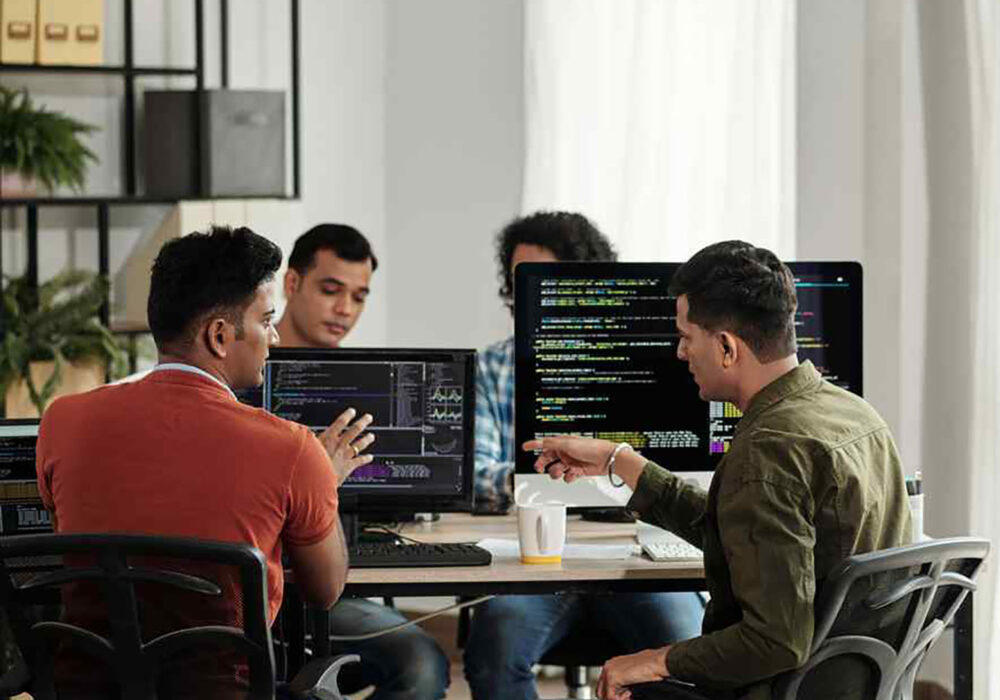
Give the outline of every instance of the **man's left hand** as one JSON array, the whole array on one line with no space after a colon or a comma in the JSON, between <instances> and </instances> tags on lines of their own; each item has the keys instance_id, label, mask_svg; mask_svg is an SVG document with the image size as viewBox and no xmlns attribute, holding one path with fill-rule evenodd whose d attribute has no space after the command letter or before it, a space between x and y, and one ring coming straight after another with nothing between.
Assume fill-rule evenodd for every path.
<instances>
[{"instance_id":1,"label":"man's left hand","mask_svg":"<svg viewBox=\"0 0 1000 700\"><path fill-rule=\"evenodd\" d=\"M669 676L666 660L670 645L661 648L645 650L634 654L612 658L604 664L597 686L597 695L602 700L629 700L632 696L627 686L639 683L653 682L663 680Z\"/></svg>"}]
</instances>

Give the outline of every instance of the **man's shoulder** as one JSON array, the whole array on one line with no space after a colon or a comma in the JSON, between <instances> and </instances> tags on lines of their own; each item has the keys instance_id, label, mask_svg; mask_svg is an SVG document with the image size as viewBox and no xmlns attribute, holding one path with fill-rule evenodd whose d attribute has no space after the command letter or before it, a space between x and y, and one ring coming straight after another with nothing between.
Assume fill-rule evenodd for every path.
<instances>
[{"instance_id":1,"label":"man's shoulder","mask_svg":"<svg viewBox=\"0 0 1000 700\"><path fill-rule=\"evenodd\" d=\"M180 421L172 417L180 436L187 431L213 431L220 438L232 438L235 432L259 445L283 446L287 449L297 449L310 432L306 426L278 417L262 409L244 404L221 392L216 395L186 395L177 403L172 403L168 415L178 409ZM159 395L155 384L146 379L122 384L109 384L90 391L58 398L47 408L42 422L60 424L60 432L73 426L83 429L97 421L116 420L131 421L136 420L140 423L164 419L164 403L177 398Z\"/></svg>"},{"instance_id":2,"label":"man's shoulder","mask_svg":"<svg viewBox=\"0 0 1000 700\"><path fill-rule=\"evenodd\" d=\"M511 336L507 338L489 345L480 352L479 355L481 361L490 364L499 364L508 362L513 355L514 347L514 337Z\"/></svg>"},{"instance_id":3,"label":"man's shoulder","mask_svg":"<svg viewBox=\"0 0 1000 700\"><path fill-rule=\"evenodd\" d=\"M828 472L843 447L889 433L888 426L875 409L862 398L824 380L812 389L790 396L758 417L746 432L738 436L728 457L743 463L738 471L740 479L767 478L800 488L815 482L818 472Z\"/></svg>"},{"instance_id":4,"label":"man's shoulder","mask_svg":"<svg viewBox=\"0 0 1000 700\"><path fill-rule=\"evenodd\" d=\"M64 419L77 415L89 415L97 406L105 406L118 400L126 385L112 383L103 385L83 392L56 397L47 407L42 417L43 422L52 420L57 417Z\"/></svg>"},{"instance_id":5,"label":"man's shoulder","mask_svg":"<svg viewBox=\"0 0 1000 700\"><path fill-rule=\"evenodd\" d=\"M494 382L502 382L508 376L512 376L514 365L514 338L511 337L493 344L478 353L478 373L482 379L492 378Z\"/></svg>"},{"instance_id":6,"label":"man's shoulder","mask_svg":"<svg viewBox=\"0 0 1000 700\"><path fill-rule=\"evenodd\" d=\"M751 427L749 436L753 442L772 439L773 434L777 433L792 441L816 442L832 447L878 430L887 429L886 423L872 406L861 397L823 379L810 389L789 396L760 415Z\"/></svg>"}]
</instances>

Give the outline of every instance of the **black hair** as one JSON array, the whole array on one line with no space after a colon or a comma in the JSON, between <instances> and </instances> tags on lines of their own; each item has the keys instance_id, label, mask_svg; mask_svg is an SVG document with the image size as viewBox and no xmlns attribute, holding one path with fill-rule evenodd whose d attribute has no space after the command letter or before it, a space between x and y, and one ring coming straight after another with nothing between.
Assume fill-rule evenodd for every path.
<instances>
[{"instance_id":1,"label":"black hair","mask_svg":"<svg viewBox=\"0 0 1000 700\"><path fill-rule=\"evenodd\" d=\"M789 269L770 251L742 241L727 241L708 246L697 253L676 271L670 283L670 293L677 296L686 295L689 309L688 316L690 321L710 331L727 330L742 338L760 362L768 362L783 358L796 352L794 317L797 306L794 278Z\"/></svg>"},{"instance_id":2,"label":"black hair","mask_svg":"<svg viewBox=\"0 0 1000 700\"><path fill-rule=\"evenodd\" d=\"M513 294L513 273L511 265L515 249L520 244L535 245L551 251L557 260L565 262L576 261L590 262L601 261L616 261L617 255L610 243L589 219L582 214L562 211L541 211L513 220L500 231L496 240L500 282L499 295L508 306L512 306Z\"/></svg>"},{"instance_id":3,"label":"black hair","mask_svg":"<svg viewBox=\"0 0 1000 700\"><path fill-rule=\"evenodd\" d=\"M373 272L378 267L378 261L368 240L355 228L342 224L323 223L313 227L297 239L288 261L289 268L293 269L301 275L305 275L315 262L315 255L318 250L330 250L340 258L353 262L361 262L371 259Z\"/></svg>"},{"instance_id":4,"label":"black hair","mask_svg":"<svg viewBox=\"0 0 1000 700\"><path fill-rule=\"evenodd\" d=\"M153 263L147 311L149 325L158 349L162 352L170 345L190 343L194 339L197 323L211 313L218 313L234 324L239 338L243 333L242 318L260 285L272 279L280 266L282 254L275 244L245 227L212 226L207 233L197 232L169 241L162 247Z\"/></svg>"}]
</instances>

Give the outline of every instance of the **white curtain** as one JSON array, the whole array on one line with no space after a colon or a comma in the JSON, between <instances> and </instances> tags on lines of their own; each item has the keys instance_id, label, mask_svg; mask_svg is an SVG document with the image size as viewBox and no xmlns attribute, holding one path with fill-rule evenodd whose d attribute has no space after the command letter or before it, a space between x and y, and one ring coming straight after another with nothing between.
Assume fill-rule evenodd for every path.
<instances>
[{"instance_id":1,"label":"white curtain","mask_svg":"<svg viewBox=\"0 0 1000 700\"><path fill-rule=\"evenodd\" d=\"M975 600L976 636L975 697L1000 699L1000 590L998 574L1000 552L1000 431L1000 268L1000 111L1000 9L995 0L965 0L971 87L974 173L973 186L973 231L977 244L976 295L974 301L975 360L972 368L974 393L973 397L972 452L977 461L973 472L972 527L974 533L992 539L993 551Z\"/></svg>"},{"instance_id":2,"label":"white curtain","mask_svg":"<svg viewBox=\"0 0 1000 700\"><path fill-rule=\"evenodd\" d=\"M525 213L541 209L571 209L588 215L611 238L624 260L681 260L710 242L739 238L767 247L788 259L794 256L795 122L795 0L531 0L525 4L526 162L522 208Z\"/></svg>"}]
</instances>

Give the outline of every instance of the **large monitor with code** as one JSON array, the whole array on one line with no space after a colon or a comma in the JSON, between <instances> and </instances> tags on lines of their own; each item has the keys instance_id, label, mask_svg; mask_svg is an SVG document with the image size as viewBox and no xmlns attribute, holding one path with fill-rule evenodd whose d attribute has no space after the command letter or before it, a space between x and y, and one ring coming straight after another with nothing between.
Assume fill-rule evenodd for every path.
<instances>
[{"instance_id":1,"label":"large monitor with code","mask_svg":"<svg viewBox=\"0 0 1000 700\"><path fill-rule=\"evenodd\" d=\"M515 273L516 443L537 437L572 433L632 444L648 458L676 472L709 473L729 449L741 412L730 403L702 401L686 363L677 358L676 299L667 292L678 263L527 263L518 266ZM790 262L799 303L795 319L799 360L811 360L827 379L860 395L862 391L862 270L858 263L824 262ZM607 480L594 478L563 486L561 497L573 506L612 506ZM518 451L515 481L523 501L526 489L542 488L542 497L557 497L544 476L533 473L534 455Z\"/></svg>"},{"instance_id":2,"label":"large monitor with code","mask_svg":"<svg viewBox=\"0 0 1000 700\"><path fill-rule=\"evenodd\" d=\"M52 528L51 516L43 506L37 485L36 468L36 448L39 420L9 420L0 420L0 535L28 534L42 532L50 532Z\"/></svg>"},{"instance_id":3,"label":"large monitor with code","mask_svg":"<svg viewBox=\"0 0 1000 700\"><path fill-rule=\"evenodd\" d=\"M368 430L377 437L368 452L374 456L373 462L356 470L340 488L341 509L345 512L389 517L420 512L469 511L472 503L474 459L475 350L324 349L273 348L266 364L262 403L265 410L320 432L347 408L356 408L358 417L369 412L374 419Z\"/></svg>"}]
</instances>

